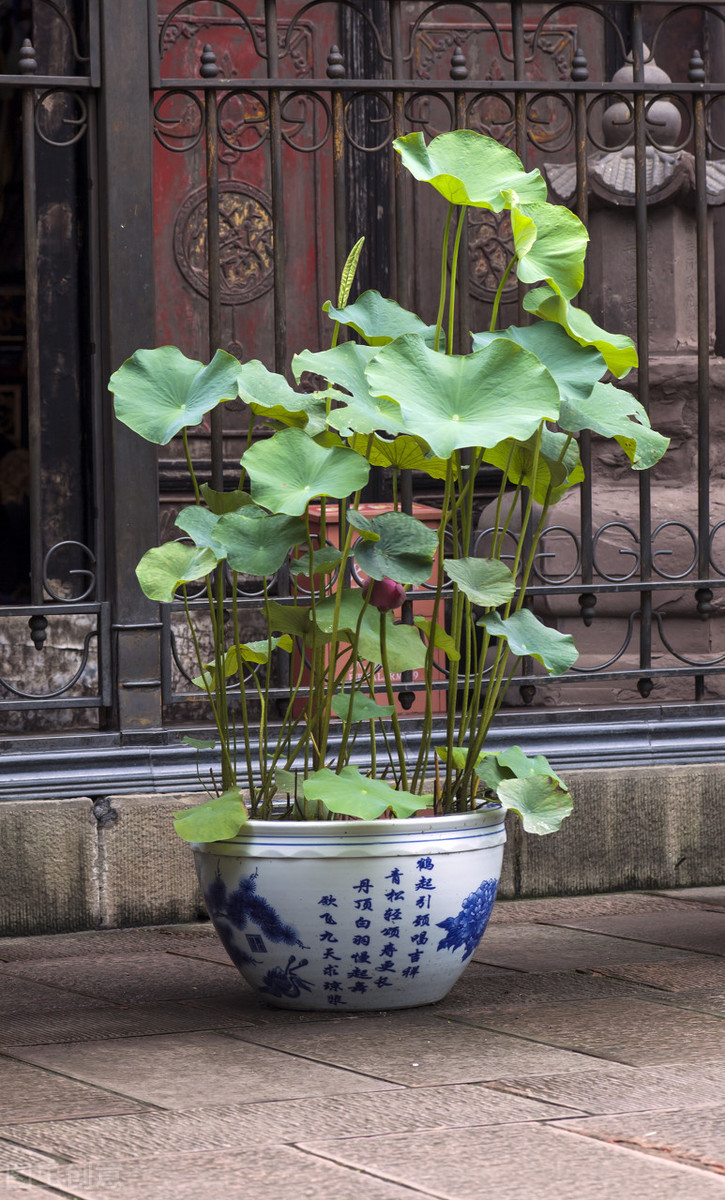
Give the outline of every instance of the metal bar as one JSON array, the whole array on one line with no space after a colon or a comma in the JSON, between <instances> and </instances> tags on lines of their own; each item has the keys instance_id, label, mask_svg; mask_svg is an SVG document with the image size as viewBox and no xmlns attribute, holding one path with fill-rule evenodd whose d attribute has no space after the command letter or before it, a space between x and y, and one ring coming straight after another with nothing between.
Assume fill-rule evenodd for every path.
<instances>
[{"instance_id":1,"label":"metal bar","mask_svg":"<svg viewBox=\"0 0 725 1200\"><path fill-rule=\"evenodd\" d=\"M23 202L24 206L25 280L29 467L30 549L30 569L31 599L33 604L41 604L43 597L43 574L44 544L42 510L42 474L41 451L42 443L40 381L39 363L40 355L38 273L38 237L36 195L35 122L36 90L24 90L22 100ZM38 67L30 42L24 43L24 69L29 75Z\"/></svg>"},{"instance_id":2,"label":"metal bar","mask_svg":"<svg viewBox=\"0 0 725 1200\"><path fill-rule=\"evenodd\" d=\"M236 77L224 81L222 85L184 77L161 78L157 90L182 89L186 91L203 91L210 87L224 86L224 91L275 90L281 93L330 92L338 88L344 92L382 92L396 90L403 92L431 94L431 80L422 81L396 75L387 80L345 80L332 82L326 77L304 77L291 82L289 78L271 74L262 80L255 77ZM555 85L544 82L521 79L493 81L482 80L448 81L435 90L468 93L520 94L535 91L537 96L584 95L598 96L610 94L621 97L623 85L604 82L576 82L568 80L557 81ZM666 84L628 82L625 91L633 96L646 94L652 96L661 93L668 95L722 95L722 85L713 84L695 85L675 81ZM37 85L55 85L63 82L68 85L84 84L83 78L67 77L64 81L54 77L41 77ZM22 77L0 76L0 85L4 86L5 80L24 82Z\"/></svg>"},{"instance_id":3,"label":"metal bar","mask_svg":"<svg viewBox=\"0 0 725 1200\"><path fill-rule=\"evenodd\" d=\"M698 572L703 579L708 575L710 551L709 543L710 515L709 493L710 407L709 399L710 369L709 357L710 351L708 220L706 165L706 148L707 142L704 97L694 96L694 127L695 192L697 261L697 314L698 348L697 352L698 382L697 406L698 418L698 450L697 469L698 491Z\"/></svg>"},{"instance_id":4,"label":"metal bar","mask_svg":"<svg viewBox=\"0 0 725 1200\"><path fill-rule=\"evenodd\" d=\"M155 344L155 327L152 160L152 118L148 74L148 8L146 0L100 0L102 62L116 64L120 45L126 61L134 64L133 70L108 70L102 91L99 118L99 180L103 303L101 372L103 380L140 346ZM107 401L104 405L104 472L108 576L108 591L116 624L146 623L158 620L158 607L144 596L135 579L135 566L147 548L158 543L157 449L114 420ZM151 628L115 634L113 711L108 717L120 730L154 728L161 723L160 689L129 693L120 686L126 678L159 677L159 631Z\"/></svg>"},{"instance_id":5,"label":"metal bar","mask_svg":"<svg viewBox=\"0 0 725 1200\"><path fill-rule=\"evenodd\" d=\"M526 76L525 60L526 56L523 7L522 0L511 0L511 19L513 43L514 77L517 82L525 84ZM526 115L527 97L525 88L516 91L515 116L516 142L516 151L524 166L527 165L527 134Z\"/></svg>"},{"instance_id":6,"label":"metal bar","mask_svg":"<svg viewBox=\"0 0 725 1200\"><path fill-rule=\"evenodd\" d=\"M590 430L582 430L579 441L580 459L586 476L580 488L581 555L581 581L589 593L594 571L593 517L591 434ZM588 179L586 98L581 94L577 94L575 100L576 203L577 214L584 225L588 224ZM577 300L587 311L587 285L586 279Z\"/></svg>"},{"instance_id":7,"label":"metal bar","mask_svg":"<svg viewBox=\"0 0 725 1200\"><path fill-rule=\"evenodd\" d=\"M210 362L221 343L221 278L220 255L219 198L217 99L216 89L205 92L206 199L207 221L208 336L208 354ZM223 491L224 485L223 408L217 405L210 414L211 485L216 491ZM206 44L201 57L201 73L204 78L215 79L219 73L212 47Z\"/></svg>"},{"instance_id":8,"label":"metal bar","mask_svg":"<svg viewBox=\"0 0 725 1200\"><path fill-rule=\"evenodd\" d=\"M409 249L409 219L406 210L406 184L405 171L400 158L396 153L393 165L393 183L395 238L395 278L394 289L399 303L406 308L410 307L410 287L408 275ZM400 0L390 0L389 21L393 75L399 81L403 74L402 17ZM405 99L403 86L393 86L393 125L395 138L401 136L405 130L404 111Z\"/></svg>"},{"instance_id":9,"label":"metal bar","mask_svg":"<svg viewBox=\"0 0 725 1200\"><path fill-rule=\"evenodd\" d=\"M347 216L345 162L345 143L343 119L343 102L341 92L337 90L332 93L333 145L332 164L333 170L334 251L335 265L335 297L347 255ZM344 327L340 326L340 334L344 334Z\"/></svg>"},{"instance_id":10,"label":"metal bar","mask_svg":"<svg viewBox=\"0 0 725 1200\"><path fill-rule=\"evenodd\" d=\"M640 91L634 98L635 216L637 303L637 338L639 361L638 397L645 409L649 410L649 308L648 285L648 245L645 96ZM651 526L652 522L651 489L648 473L641 471L639 480L640 530L640 577L643 584L651 580L652 570ZM641 592L640 653L640 665L644 673L651 669L651 648L652 592L645 588ZM644 45L641 3L634 3L632 15L632 52L634 80L641 83L644 79Z\"/></svg>"},{"instance_id":11,"label":"metal bar","mask_svg":"<svg viewBox=\"0 0 725 1200\"><path fill-rule=\"evenodd\" d=\"M150 84L152 89L157 89L161 86L159 40L159 28L157 0L148 0L148 28L149 68Z\"/></svg>"},{"instance_id":12,"label":"metal bar","mask_svg":"<svg viewBox=\"0 0 725 1200\"><path fill-rule=\"evenodd\" d=\"M282 149L280 91L279 86L267 80L266 85L269 89L270 176L274 235L273 249L275 346L275 369L281 373L286 369L287 361L286 269ZM278 77L279 61L277 7L276 0L265 0L265 26L268 76Z\"/></svg>"},{"instance_id":13,"label":"metal bar","mask_svg":"<svg viewBox=\"0 0 725 1200\"><path fill-rule=\"evenodd\" d=\"M463 225L459 248L458 271L458 291L457 352L465 354L470 350L471 319L470 315L469 250L469 225L467 209L460 209L458 219ZM456 128L465 129L467 125L465 94L455 93Z\"/></svg>"}]
</instances>

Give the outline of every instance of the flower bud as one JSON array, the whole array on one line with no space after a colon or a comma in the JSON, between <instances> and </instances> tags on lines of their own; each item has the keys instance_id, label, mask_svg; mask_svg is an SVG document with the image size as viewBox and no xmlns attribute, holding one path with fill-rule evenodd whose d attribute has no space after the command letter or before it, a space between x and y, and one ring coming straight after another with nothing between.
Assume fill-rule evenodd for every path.
<instances>
[{"instance_id":1,"label":"flower bud","mask_svg":"<svg viewBox=\"0 0 725 1200\"><path fill-rule=\"evenodd\" d=\"M388 612L400 607L406 596L405 588L401 584L385 576L382 580L372 580L368 583L365 594L370 603L382 613Z\"/></svg>"}]
</instances>

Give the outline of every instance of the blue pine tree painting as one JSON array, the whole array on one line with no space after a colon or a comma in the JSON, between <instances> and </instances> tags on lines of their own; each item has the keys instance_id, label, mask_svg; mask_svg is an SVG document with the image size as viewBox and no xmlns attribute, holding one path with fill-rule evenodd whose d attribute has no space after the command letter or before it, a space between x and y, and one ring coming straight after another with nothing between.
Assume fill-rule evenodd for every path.
<instances>
[{"instance_id":1,"label":"blue pine tree painting","mask_svg":"<svg viewBox=\"0 0 725 1200\"><path fill-rule=\"evenodd\" d=\"M234 891L229 892L218 868L215 877L205 889L205 899L218 933L232 961L238 967L259 964L250 952L241 947L235 933L242 933L251 921L263 937L254 939L260 941L265 937L271 942L305 948L295 928L285 923L270 903L263 897L257 894L257 870L250 876L242 878Z\"/></svg>"},{"instance_id":2,"label":"blue pine tree painting","mask_svg":"<svg viewBox=\"0 0 725 1200\"><path fill-rule=\"evenodd\" d=\"M492 910L498 882L495 878L483 881L477 889L466 897L458 914L436 924L446 930L446 936L440 940L437 947L438 951L445 949L456 951L460 946L465 946L462 962L472 954L483 934Z\"/></svg>"}]
</instances>

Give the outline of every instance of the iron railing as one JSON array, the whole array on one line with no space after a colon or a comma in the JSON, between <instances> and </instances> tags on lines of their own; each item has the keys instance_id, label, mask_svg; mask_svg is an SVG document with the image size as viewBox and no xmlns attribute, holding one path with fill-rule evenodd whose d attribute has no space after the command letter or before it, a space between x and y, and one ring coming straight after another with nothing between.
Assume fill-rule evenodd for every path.
<instances>
[{"instance_id":1,"label":"iron railing","mask_svg":"<svg viewBox=\"0 0 725 1200\"><path fill-rule=\"evenodd\" d=\"M512 146L529 166L537 165L593 231L604 280L584 301L595 312L617 276L610 261L625 246L615 267L632 282L625 299L640 355L635 394L677 445L668 462L627 487L595 438L581 438L592 481L553 523L537 565L536 602L585 646L582 664L552 686L525 661L510 698L533 706L525 724L568 722L572 707L586 706L586 726L616 740L623 720L658 721L671 705L685 746L685 721L719 720L725 659L719 614L724 572L719 399L724 382L725 302L714 267L721 252L719 158L725 156L725 4L403 3L393 0L318 3L132 0L123 19L109 0L67 6L36 0L34 16L43 8L68 29L69 71L50 72L32 38L2 88L22 98L27 326L27 443L30 462L31 590L0 610L3 627L24 625L28 633L0 645L0 709L19 738L52 727L48 709L100 724L99 745L164 744L169 730L200 718L187 681L197 671L185 656L174 606L160 614L138 594L132 568L154 536L158 485L164 536L177 536L172 519L186 497L173 444L156 469L153 452L112 425L104 386L108 375L136 346L173 341L202 359L220 346L284 371L294 350L326 346L321 302L331 297L348 248L361 232L368 237L359 280L424 311L431 302L430 211L406 181L390 143L400 133L472 126ZM54 454L41 428L50 390L39 271L37 168L48 139L42 115L48 107L74 149L75 204L84 212L78 317L84 344L79 400L85 497L57 541L48 541L46 483ZM481 327L502 269L508 231L488 217L470 217L464 253L470 286L460 311L459 342ZM242 412L214 419L192 446L198 469L219 489L237 467L245 420ZM57 627L76 647L75 665L54 668L51 687L41 679L52 636L40 655L31 648ZM670 237L673 260L692 259L687 284L674 280L675 316L664 300L661 248ZM679 113L680 131L658 142L658 106L667 101ZM605 111L624 104L618 146L607 142ZM484 547L490 480L480 478L480 540ZM504 321L521 319L516 286L506 293ZM436 495L411 479L407 499L436 504ZM241 601L252 624L260 602L250 581ZM611 212L629 224L610 250ZM48 567L60 552L75 587ZM617 160L619 183L604 185L604 166ZM282 696L287 682L280 667L274 684ZM383 476L370 499L385 500ZM283 596L289 584L283 571L275 584ZM670 74L651 76L653 62ZM19 639L31 649L18 659Z\"/></svg>"}]
</instances>

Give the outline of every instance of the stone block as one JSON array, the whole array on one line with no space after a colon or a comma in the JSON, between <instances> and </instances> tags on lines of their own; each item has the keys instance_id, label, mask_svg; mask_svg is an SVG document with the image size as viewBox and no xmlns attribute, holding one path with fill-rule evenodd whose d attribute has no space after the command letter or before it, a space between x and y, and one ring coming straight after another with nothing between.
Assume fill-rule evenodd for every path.
<instances>
[{"instance_id":1,"label":"stone block","mask_svg":"<svg viewBox=\"0 0 725 1200\"><path fill-rule=\"evenodd\" d=\"M322 1064L397 1084L417 1088L491 1081L515 1069L517 1074L534 1074L585 1070L591 1060L580 1054L473 1026L474 1018L450 1020L445 1013L430 1009L414 1015L396 1013L283 1028L230 1031L230 1036Z\"/></svg>"},{"instance_id":2,"label":"stone block","mask_svg":"<svg viewBox=\"0 0 725 1200\"><path fill-rule=\"evenodd\" d=\"M42 1068L52 1078L59 1075L112 1093L119 1102L122 1096L171 1110L238 1103L243 1098L253 1098L258 1102L331 1095L357 1095L361 1087L360 1077L353 1072L312 1060L297 1053L282 1052L226 1034L214 1032L179 1033L170 1036L141 1036L102 1041L7 1049L7 1055ZM381 1079L364 1079L365 1091L387 1091L392 1086ZM553 1069L561 1069L563 1064L552 1062ZM131 1111L138 1106L132 1106L114 1111ZM549 1055L561 1056L559 1051L549 1051Z\"/></svg>"},{"instance_id":3,"label":"stone block","mask_svg":"<svg viewBox=\"0 0 725 1200\"><path fill-rule=\"evenodd\" d=\"M192 853L188 845L180 840L174 829L172 813L199 803L199 797L186 795L133 795L109 798L109 817L99 828L99 871L101 923L104 927L170 923L194 921L205 912L196 877Z\"/></svg>"},{"instance_id":4,"label":"stone block","mask_svg":"<svg viewBox=\"0 0 725 1200\"><path fill-rule=\"evenodd\" d=\"M80 798L30 801L9 801L0 805L0 858L3 868L0 878L0 936L15 936L93 928L98 922L98 837L90 800Z\"/></svg>"},{"instance_id":5,"label":"stone block","mask_svg":"<svg viewBox=\"0 0 725 1200\"><path fill-rule=\"evenodd\" d=\"M519 896L530 897L606 891L721 885L725 879L725 807L723 803L725 768L717 764L698 764L682 766L622 768L593 771L568 771L566 777L575 802L573 812L557 833L543 838L523 837L518 853Z\"/></svg>"},{"instance_id":6,"label":"stone block","mask_svg":"<svg viewBox=\"0 0 725 1200\"><path fill-rule=\"evenodd\" d=\"M342 1165L407 1186L426 1195L458 1200L479 1200L483 1197L504 1197L510 1200L578 1200L594 1196L607 1200L626 1195L627 1200L693 1200L714 1200L722 1196L722 1179L705 1171L693 1170L558 1129L556 1125L522 1124L481 1129L475 1128L380 1137L330 1140L306 1140L299 1148Z\"/></svg>"}]
</instances>

